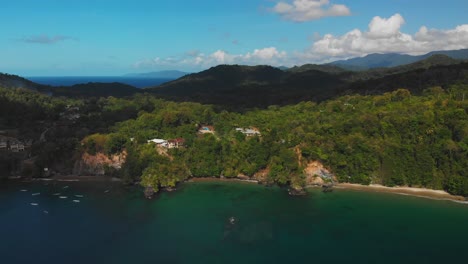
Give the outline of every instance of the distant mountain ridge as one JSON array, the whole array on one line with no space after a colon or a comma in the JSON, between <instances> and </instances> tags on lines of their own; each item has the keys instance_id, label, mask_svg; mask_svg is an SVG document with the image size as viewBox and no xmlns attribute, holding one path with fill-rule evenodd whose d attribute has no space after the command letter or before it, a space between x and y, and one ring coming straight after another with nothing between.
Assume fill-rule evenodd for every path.
<instances>
[{"instance_id":1,"label":"distant mountain ridge","mask_svg":"<svg viewBox=\"0 0 468 264\"><path fill-rule=\"evenodd\" d=\"M435 54L423 60L413 63L391 68L377 68L364 71L348 71L334 65L315 65L311 64L292 68L285 71L269 66L220 65L198 73L191 74L176 80L151 88L144 90L170 100L181 101L192 101L224 107L239 108L266 107L272 105L283 105L305 101L321 101L345 94L379 94L401 88L407 89L412 93L418 94L427 88L435 86L447 87L454 83L468 81L466 74L468 63L454 59L445 55Z\"/></svg>"},{"instance_id":2,"label":"distant mountain ridge","mask_svg":"<svg viewBox=\"0 0 468 264\"><path fill-rule=\"evenodd\" d=\"M448 56L440 54L435 54L425 59L408 64L387 68L375 68L364 71L355 71L350 74L349 81L376 79L391 75L399 74L415 70L419 70L428 69L432 67L439 66L446 66L459 64L464 62L463 61L454 59Z\"/></svg>"},{"instance_id":3,"label":"distant mountain ridge","mask_svg":"<svg viewBox=\"0 0 468 264\"><path fill-rule=\"evenodd\" d=\"M151 88L144 90L170 100L183 101L192 101L236 108L253 107L265 107L271 105L283 105L293 103L299 100L322 100L331 96L335 93L337 88L343 85L344 81L333 75L320 71L312 71L296 73L279 69L275 67L263 65L257 66L229 65L220 65L198 73L191 74L176 80Z\"/></svg>"},{"instance_id":4,"label":"distant mountain ridge","mask_svg":"<svg viewBox=\"0 0 468 264\"><path fill-rule=\"evenodd\" d=\"M341 67L336 65L326 64L304 64L306 65L299 66L295 66L291 68L287 69L287 71L292 72L296 72L296 73L309 71L312 70L320 71L334 74L346 72L347 70Z\"/></svg>"},{"instance_id":5,"label":"distant mountain ridge","mask_svg":"<svg viewBox=\"0 0 468 264\"><path fill-rule=\"evenodd\" d=\"M233 65L219 65L198 73L193 73L157 86L141 89L120 83L104 83L94 82L71 86L52 86L40 85L15 75L0 74L0 86L7 88L25 88L57 96L80 97L103 97L112 96L121 97L130 96L137 93L151 93L165 99L177 101L188 101L214 105L235 110L242 110L251 108L293 104L303 101L321 101L345 94L379 94L401 88L407 89L412 93L418 94L427 88L437 86L445 88L457 83L468 83L468 61L458 60L443 54L432 52L427 58L412 63L389 68L375 68L364 71L351 71L332 64L321 65L309 64L284 70L266 65L253 66ZM448 51L448 53L459 58L468 50Z\"/></svg>"},{"instance_id":6,"label":"distant mountain ridge","mask_svg":"<svg viewBox=\"0 0 468 264\"><path fill-rule=\"evenodd\" d=\"M142 73L132 73L124 75L126 77L131 77L148 78L152 78L171 79L178 79L190 73L176 70L163 70L165 71L161 71Z\"/></svg>"},{"instance_id":7,"label":"distant mountain ridge","mask_svg":"<svg viewBox=\"0 0 468 264\"><path fill-rule=\"evenodd\" d=\"M449 57L453 59L462 60L468 60L468 49L462 49L460 50L434 51L423 55L415 56L404 54L393 53L381 54L370 54L366 56L344 60L335 61L328 64L329 65L333 65L349 70L366 70L376 68L383 68L394 67L414 63L428 58L434 55L444 55Z\"/></svg>"}]
</instances>

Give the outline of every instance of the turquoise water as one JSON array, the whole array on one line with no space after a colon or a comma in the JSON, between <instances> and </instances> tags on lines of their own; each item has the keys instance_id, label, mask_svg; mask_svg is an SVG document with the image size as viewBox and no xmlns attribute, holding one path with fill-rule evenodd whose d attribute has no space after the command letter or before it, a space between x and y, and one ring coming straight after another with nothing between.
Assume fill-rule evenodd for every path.
<instances>
[{"instance_id":1,"label":"turquoise water","mask_svg":"<svg viewBox=\"0 0 468 264\"><path fill-rule=\"evenodd\" d=\"M191 183L183 185L177 192L163 194L153 201L144 200L140 191L102 183L50 183L46 186L42 183L17 183L0 186L0 263L295 263L448 263L453 262L464 263L468 261L467 241L468 235L468 206L446 201L437 201L397 195L338 190L331 193L323 193L318 190L311 190L309 195L304 197L289 197L285 190L241 183ZM69 197L65 200L51 194L58 192ZM234 224L229 223L230 216L236 219ZM79 199L81 203L74 203L71 199ZM75 193L85 197L74 197ZM36 192L41 192L36 196L31 195ZM29 203L39 203L35 207Z\"/></svg>"}]
</instances>

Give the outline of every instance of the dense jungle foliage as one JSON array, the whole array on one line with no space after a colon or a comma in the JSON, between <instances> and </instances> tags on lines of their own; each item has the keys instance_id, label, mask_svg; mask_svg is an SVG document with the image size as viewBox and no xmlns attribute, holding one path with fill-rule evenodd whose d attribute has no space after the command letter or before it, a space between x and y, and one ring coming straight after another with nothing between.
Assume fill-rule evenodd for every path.
<instances>
[{"instance_id":1,"label":"dense jungle foliage","mask_svg":"<svg viewBox=\"0 0 468 264\"><path fill-rule=\"evenodd\" d=\"M195 103L178 103L166 101L147 94L139 94L127 99L109 98L74 100L51 97L25 90L0 89L1 127L20 127L19 136L38 138L43 130L49 129L44 142L36 140L30 155L38 157L35 164L39 167L53 164L71 167L73 159L78 159L83 152L112 154L127 151L127 159L121 170L111 172L127 182L138 182L156 188L171 186L190 177L216 176L235 177L239 175L251 176L265 168L268 172L268 182L280 184L304 184L303 166L309 161L320 160L335 173L340 181L365 184L378 183L389 186L402 185L443 189L455 194L468 196L468 101L464 99L468 90L468 85L454 85L445 90L439 87L427 88L421 96L412 95L408 90L402 89L381 95L367 96L357 95L340 97L320 103L306 102L284 107L271 106L267 109L250 111L243 113L216 111L212 106ZM151 138L171 139L176 138L185 138L185 147L158 152L156 145L146 143ZM71 105L79 106L80 117L77 123L63 120L60 113ZM261 136L248 137L236 131L237 127L256 128L261 132ZM200 125L212 125L216 129L214 134L201 135L197 133Z\"/></svg>"},{"instance_id":2,"label":"dense jungle foliage","mask_svg":"<svg viewBox=\"0 0 468 264\"><path fill-rule=\"evenodd\" d=\"M438 87L427 89L422 96L412 96L409 91L403 89L377 96L345 96L319 104L305 102L292 106L280 107L272 106L265 110L250 111L244 114L225 112L215 113L210 107L192 103L173 103L157 100L153 101L154 108L152 112L140 112L137 118L116 124L108 135L103 150L110 152L122 149L122 142L126 140L125 147L129 152L129 158L123 169L122 177L138 181L141 176L145 183L155 187L171 185L187 177L216 176L234 177L240 174L250 176L265 168L269 168L269 181L281 184L304 181L301 165L306 161L319 160L331 168L340 181L365 184L378 183L389 186L404 185L443 189L455 194L468 195L468 176L466 170L468 166L468 102L463 99L468 87L459 85L445 91ZM170 138L181 137L187 139L186 148L170 150L167 156L157 154L153 147L145 142L150 138ZM235 127L256 127L263 133L260 137L247 137L235 131ZM216 130L215 135L197 135L198 124L212 124Z\"/></svg>"}]
</instances>

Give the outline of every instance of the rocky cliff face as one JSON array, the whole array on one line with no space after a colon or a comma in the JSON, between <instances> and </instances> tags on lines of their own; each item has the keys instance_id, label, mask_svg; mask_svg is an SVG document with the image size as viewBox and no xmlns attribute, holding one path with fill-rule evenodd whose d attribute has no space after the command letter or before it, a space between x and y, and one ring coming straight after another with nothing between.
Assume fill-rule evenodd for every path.
<instances>
[{"instance_id":1,"label":"rocky cliff face","mask_svg":"<svg viewBox=\"0 0 468 264\"><path fill-rule=\"evenodd\" d=\"M256 180L261 183L267 183L268 181L268 177L270 170L270 168L266 168L266 169L261 170L254 174L253 179Z\"/></svg>"},{"instance_id":2,"label":"rocky cliff face","mask_svg":"<svg viewBox=\"0 0 468 264\"><path fill-rule=\"evenodd\" d=\"M74 175L90 175L101 176L106 174L107 168L112 168L118 170L120 169L125 161L126 157L126 153L125 151L117 155L108 156L102 153L98 153L95 155L91 155L87 153L83 154L80 159L75 162L73 172Z\"/></svg>"},{"instance_id":3,"label":"rocky cliff face","mask_svg":"<svg viewBox=\"0 0 468 264\"><path fill-rule=\"evenodd\" d=\"M324 185L326 181L328 181L332 180L335 182L337 181L335 176L326 168L324 166L321 162L317 161L313 161L309 162L304 170L304 173L306 177L306 184L307 186L314 185L320 186Z\"/></svg>"}]
</instances>

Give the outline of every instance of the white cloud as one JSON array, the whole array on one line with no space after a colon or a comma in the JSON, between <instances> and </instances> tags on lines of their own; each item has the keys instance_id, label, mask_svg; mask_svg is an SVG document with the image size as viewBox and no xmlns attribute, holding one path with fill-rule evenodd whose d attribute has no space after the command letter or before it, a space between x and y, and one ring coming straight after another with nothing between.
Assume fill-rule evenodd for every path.
<instances>
[{"instance_id":1,"label":"white cloud","mask_svg":"<svg viewBox=\"0 0 468 264\"><path fill-rule=\"evenodd\" d=\"M369 24L367 32L356 29L350 31L340 36L335 36L328 33L314 42L311 47L304 52L298 54L308 61L321 62L358 56L362 56L373 53L400 53L416 55L422 54L437 50L448 50L468 48L468 25L461 25L449 30L429 29L425 26L421 27L419 31L413 35L401 32L401 28L405 22L404 18L400 14L396 14L388 18L374 17Z\"/></svg>"},{"instance_id":2,"label":"white cloud","mask_svg":"<svg viewBox=\"0 0 468 264\"><path fill-rule=\"evenodd\" d=\"M283 51L279 51L274 47L268 47L270 48L259 49L255 49L252 53L248 53L242 58L247 61L253 60L254 61L259 61L268 62L272 60L280 59L285 58L287 54Z\"/></svg>"},{"instance_id":3,"label":"white cloud","mask_svg":"<svg viewBox=\"0 0 468 264\"><path fill-rule=\"evenodd\" d=\"M458 26L452 29L445 30L441 29L429 29L423 25L414 35L401 32L405 20L399 13L388 18L374 17L370 22L367 30L354 29L342 35L326 34L322 36L318 33L314 34L311 46L300 52L289 52L281 51L274 47L269 47L258 49L242 54L232 54L223 50L218 50L210 54L205 54L195 50L190 51L179 57L146 59L134 64L135 68L146 69L166 69L170 68L198 70L221 64L232 64L255 65L264 64L276 66L284 65L288 66L299 65L307 63L321 63L367 55L373 53L399 53L417 55L439 50L452 50L468 48L468 24Z\"/></svg>"},{"instance_id":4,"label":"white cloud","mask_svg":"<svg viewBox=\"0 0 468 264\"><path fill-rule=\"evenodd\" d=\"M371 38L387 38L399 35L401 31L399 31L401 27L405 22L404 18L400 14L396 14L391 17L387 19L377 16L373 18L369 25L369 31L368 36Z\"/></svg>"},{"instance_id":5,"label":"white cloud","mask_svg":"<svg viewBox=\"0 0 468 264\"><path fill-rule=\"evenodd\" d=\"M287 59L287 53L284 51L280 51L273 47L267 47L269 48L256 49L251 52L248 52L244 54L231 54L222 50L218 50L210 54L206 55L203 53L194 54L190 52L179 58L172 57L167 59L162 59L158 57L151 59L145 59L134 64L135 68L143 69L160 68L193 68L193 67L202 68L206 68L222 64L231 64L254 65L264 64L271 65L283 65Z\"/></svg>"},{"instance_id":6,"label":"white cloud","mask_svg":"<svg viewBox=\"0 0 468 264\"><path fill-rule=\"evenodd\" d=\"M316 20L326 17L341 16L347 16L351 14L350 10L347 6L339 4L330 4L330 0L295 0L291 3L285 2L278 2L272 9L273 12L279 14L283 19L298 22L303 22L307 21Z\"/></svg>"},{"instance_id":7,"label":"white cloud","mask_svg":"<svg viewBox=\"0 0 468 264\"><path fill-rule=\"evenodd\" d=\"M212 60L217 64L228 64L232 62L233 60L233 56L229 55L227 52L220 50L218 50L209 56L208 60Z\"/></svg>"}]
</instances>

